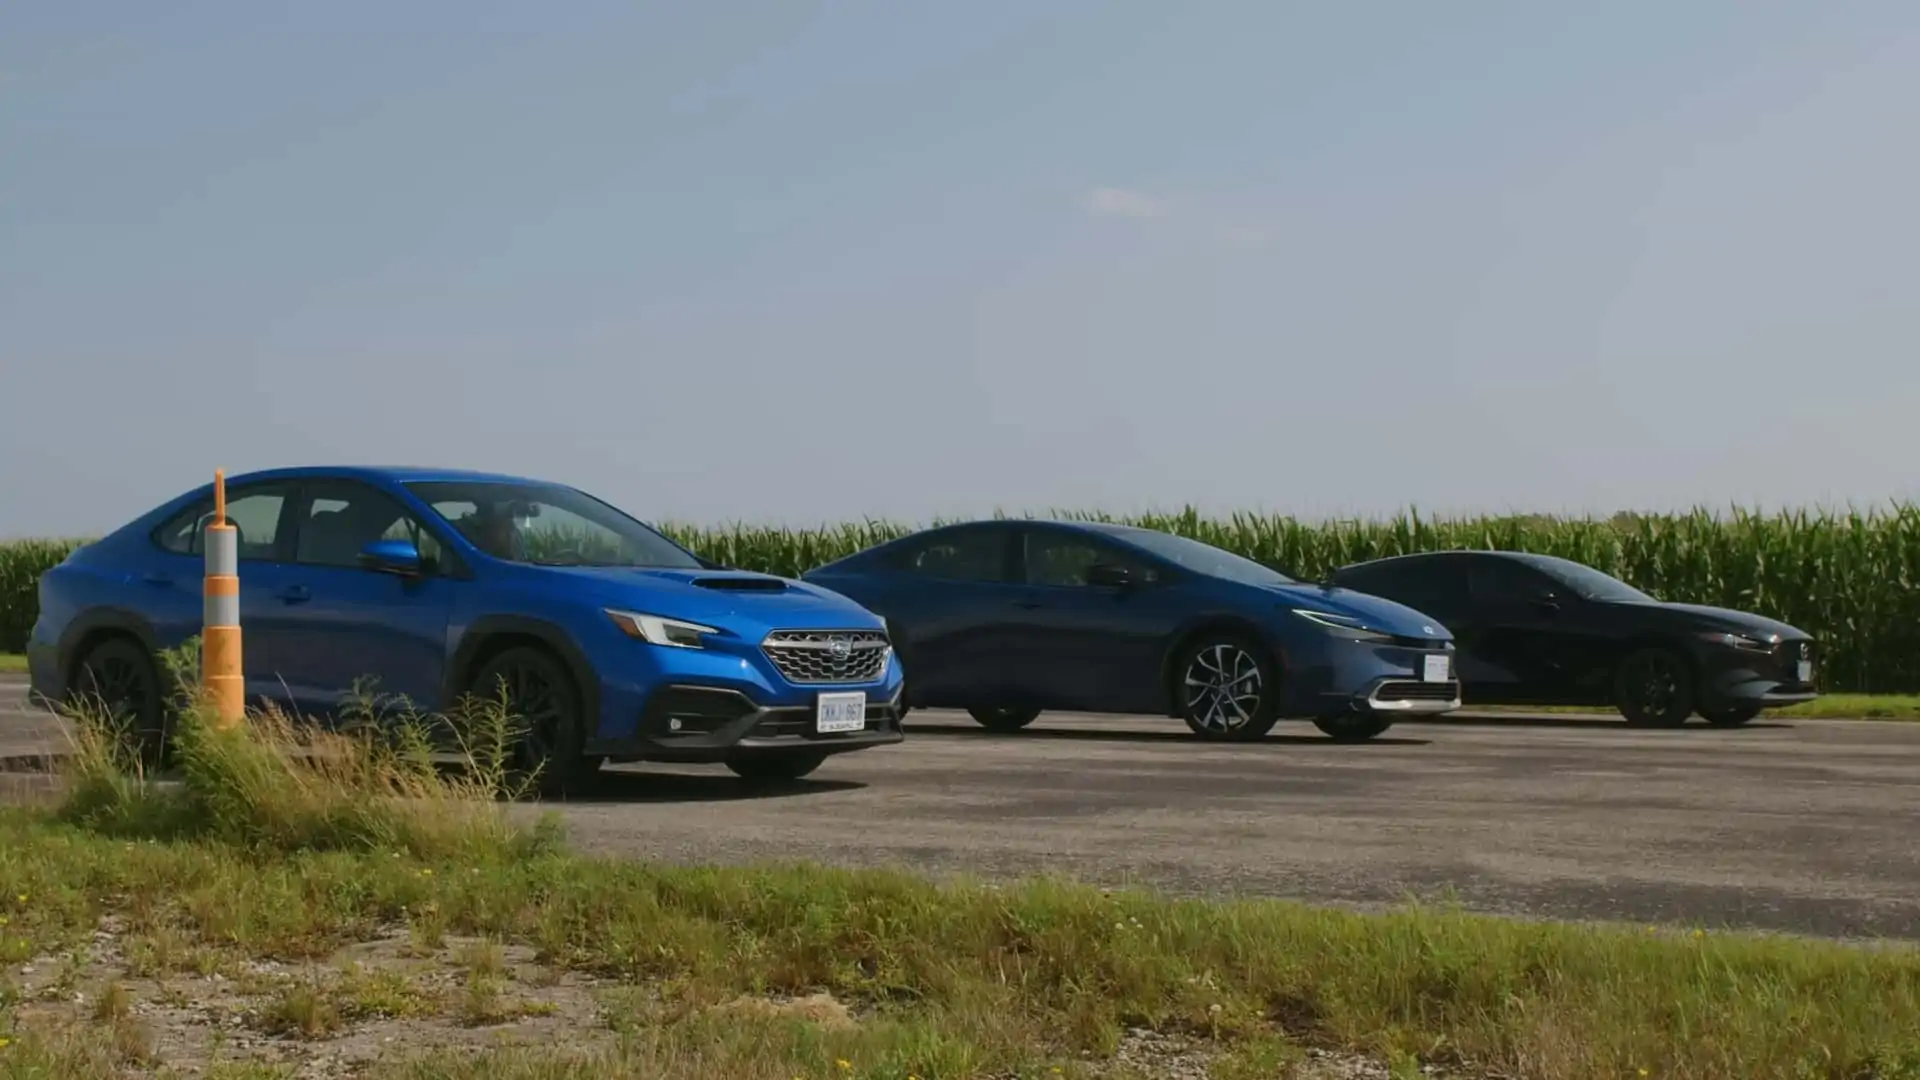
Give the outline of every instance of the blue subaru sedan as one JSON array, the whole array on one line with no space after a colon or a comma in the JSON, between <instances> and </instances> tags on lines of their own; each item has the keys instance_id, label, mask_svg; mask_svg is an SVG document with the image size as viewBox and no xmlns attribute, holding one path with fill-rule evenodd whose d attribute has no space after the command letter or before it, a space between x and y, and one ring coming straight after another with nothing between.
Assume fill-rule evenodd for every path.
<instances>
[{"instance_id":1,"label":"blue subaru sedan","mask_svg":"<svg viewBox=\"0 0 1920 1080\"><path fill-rule=\"evenodd\" d=\"M605 502L566 485L506 476L430 469L309 467L258 472L228 481L228 520L237 528L247 694L311 717L333 715L368 689L428 711L445 710L464 694L506 700L528 730L518 751L549 791L562 790L608 761L722 762L747 780L785 781L808 775L828 756L900 741L902 673L881 619L844 597L800 581L716 567ZM200 632L202 617L203 531L213 504L211 484L175 498L74 554L44 576L28 657L34 690L55 702L80 692L109 705L151 754L164 745L169 710L155 656Z\"/></svg>"},{"instance_id":2,"label":"blue subaru sedan","mask_svg":"<svg viewBox=\"0 0 1920 1080\"><path fill-rule=\"evenodd\" d=\"M940 527L889 542L805 573L803 579L852 598L884 618L906 670L910 706L964 709L989 730L1018 731L1048 709L1179 717L1204 740L1258 740L1282 718L1308 718L1335 740L1364 741L1385 732L1399 715L1448 712L1461 706L1452 637L1438 619L1363 592L1300 581L1223 549L1160 531L1095 523L994 520Z\"/></svg>"}]
</instances>

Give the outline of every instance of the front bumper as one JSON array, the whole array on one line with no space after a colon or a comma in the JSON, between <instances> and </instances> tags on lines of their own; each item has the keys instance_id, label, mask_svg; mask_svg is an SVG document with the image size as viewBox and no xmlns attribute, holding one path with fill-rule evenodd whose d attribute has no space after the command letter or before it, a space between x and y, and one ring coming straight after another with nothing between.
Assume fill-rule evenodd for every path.
<instances>
[{"instance_id":1,"label":"front bumper","mask_svg":"<svg viewBox=\"0 0 1920 1080\"><path fill-rule=\"evenodd\" d=\"M1357 710L1404 715L1445 713L1459 709L1462 705L1461 683L1457 678L1442 682L1427 682L1404 678L1385 678L1376 681L1364 695L1355 699L1354 706Z\"/></svg>"},{"instance_id":2,"label":"front bumper","mask_svg":"<svg viewBox=\"0 0 1920 1080\"><path fill-rule=\"evenodd\" d=\"M1330 638L1285 650L1282 717L1325 717L1357 712L1398 716L1446 713L1462 707L1461 686L1456 669L1448 671L1449 679L1428 682L1422 677L1427 656L1449 655L1451 669L1457 665L1457 654L1447 648L1357 642Z\"/></svg>"},{"instance_id":3,"label":"front bumper","mask_svg":"<svg viewBox=\"0 0 1920 1080\"><path fill-rule=\"evenodd\" d=\"M1777 645L1771 654L1759 654L1744 650L1716 649L1702 657L1702 699L1715 704L1766 707L1794 705L1814 700L1820 695L1813 674L1816 659L1811 642L1791 641ZM1807 663L1808 678L1802 679L1800 664Z\"/></svg>"},{"instance_id":4,"label":"front bumper","mask_svg":"<svg viewBox=\"0 0 1920 1080\"><path fill-rule=\"evenodd\" d=\"M879 698L869 689L865 726L857 732L817 732L814 705L759 705L739 690L691 684L665 684L649 694L630 735L589 741L587 753L620 761L712 763L749 755L786 752L838 754L901 742L902 688L895 680L888 697Z\"/></svg>"}]
</instances>

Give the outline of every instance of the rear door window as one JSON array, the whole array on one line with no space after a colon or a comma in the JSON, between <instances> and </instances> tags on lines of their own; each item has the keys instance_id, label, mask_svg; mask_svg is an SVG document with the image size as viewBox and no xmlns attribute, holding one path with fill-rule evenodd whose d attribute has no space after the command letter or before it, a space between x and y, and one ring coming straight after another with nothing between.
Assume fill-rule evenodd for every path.
<instances>
[{"instance_id":1,"label":"rear door window","mask_svg":"<svg viewBox=\"0 0 1920 1080\"><path fill-rule=\"evenodd\" d=\"M1385 563L1344 575L1341 583L1350 588L1382 597L1436 617L1463 611L1470 603L1467 569L1464 560L1448 558L1428 558Z\"/></svg>"},{"instance_id":2,"label":"rear door window","mask_svg":"<svg viewBox=\"0 0 1920 1080\"><path fill-rule=\"evenodd\" d=\"M227 517L237 532L239 558L248 561L272 561L279 558L282 520L290 498L291 485L271 484L228 490ZM204 554L204 532L212 513L212 497L208 496L181 510L155 530L154 540L162 549L176 554L196 556Z\"/></svg>"},{"instance_id":3,"label":"rear door window","mask_svg":"<svg viewBox=\"0 0 1920 1080\"><path fill-rule=\"evenodd\" d=\"M905 573L943 580L981 582L1007 582L1012 529L1004 527L993 526L965 529L944 530L907 545L895 556L893 563L896 569Z\"/></svg>"}]
</instances>

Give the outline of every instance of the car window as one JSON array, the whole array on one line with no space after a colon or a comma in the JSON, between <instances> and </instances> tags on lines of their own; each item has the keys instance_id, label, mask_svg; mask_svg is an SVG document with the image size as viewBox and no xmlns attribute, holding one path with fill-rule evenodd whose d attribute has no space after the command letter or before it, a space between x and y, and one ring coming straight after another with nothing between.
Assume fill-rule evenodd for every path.
<instances>
[{"instance_id":1,"label":"car window","mask_svg":"<svg viewBox=\"0 0 1920 1080\"><path fill-rule=\"evenodd\" d=\"M1004 582L1006 577L1009 530L1004 528L980 528L942 531L905 546L894 561L896 568L904 572L955 581Z\"/></svg>"},{"instance_id":2,"label":"car window","mask_svg":"<svg viewBox=\"0 0 1920 1080\"><path fill-rule=\"evenodd\" d=\"M349 481L313 484L297 532L295 560L301 564L357 568L359 553L372 542L384 539L402 539L414 543L424 562L435 566L443 564L443 552L437 539L395 498L367 485Z\"/></svg>"},{"instance_id":3,"label":"car window","mask_svg":"<svg viewBox=\"0 0 1920 1080\"><path fill-rule=\"evenodd\" d=\"M1461 611L1469 601L1466 563L1458 558L1424 558L1388 562L1341 575L1341 585L1384 598L1425 613L1440 616Z\"/></svg>"},{"instance_id":4,"label":"car window","mask_svg":"<svg viewBox=\"0 0 1920 1080\"><path fill-rule=\"evenodd\" d=\"M1087 571L1096 564L1126 566L1138 581L1153 581L1158 577L1150 565L1115 546L1098 542L1081 534L1048 530L1036 530L1026 533L1024 549L1026 582L1033 585L1060 587L1079 587L1087 585Z\"/></svg>"},{"instance_id":5,"label":"car window","mask_svg":"<svg viewBox=\"0 0 1920 1080\"><path fill-rule=\"evenodd\" d=\"M277 557L278 528L290 492L286 485L228 490L227 518L237 531L238 558L249 561L270 561ZM155 531L154 538L163 549L179 555L204 555L204 529L212 513L212 497L208 496L191 504L171 517Z\"/></svg>"},{"instance_id":6,"label":"car window","mask_svg":"<svg viewBox=\"0 0 1920 1080\"><path fill-rule=\"evenodd\" d=\"M1530 603L1552 587L1552 582L1540 573L1518 562L1503 557L1474 558L1469 577L1472 598L1476 604L1508 605Z\"/></svg>"},{"instance_id":7,"label":"car window","mask_svg":"<svg viewBox=\"0 0 1920 1080\"><path fill-rule=\"evenodd\" d=\"M701 561L657 532L606 503L577 490L556 484L504 481L439 481L410 483L408 488L477 548L498 559L542 565L703 569Z\"/></svg>"}]
</instances>

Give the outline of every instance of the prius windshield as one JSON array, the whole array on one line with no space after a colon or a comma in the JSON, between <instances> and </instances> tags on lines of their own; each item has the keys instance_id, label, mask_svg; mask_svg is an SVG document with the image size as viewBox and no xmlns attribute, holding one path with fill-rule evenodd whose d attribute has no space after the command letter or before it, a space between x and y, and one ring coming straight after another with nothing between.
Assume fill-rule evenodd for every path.
<instances>
[{"instance_id":1,"label":"prius windshield","mask_svg":"<svg viewBox=\"0 0 1920 1080\"><path fill-rule=\"evenodd\" d=\"M1294 584L1295 580L1262 564L1210 545L1184 537L1149 529L1123 529L1112 534L1127 543L1159 557L1189 572L1257 586Z\"/></svg>"},{"instance_id":2,"label":"prius windshield","mask_svg":"<svg viewBox=\"0 0 1920 1080\"><path fill-rule=\"evenodd\" d=\"M635 567L701 569L703 563L659 533L600 500L565 486L486 481L414 482L406 487L484 553L502 560L550 566Z\"/></svg>"}]
</instances>

